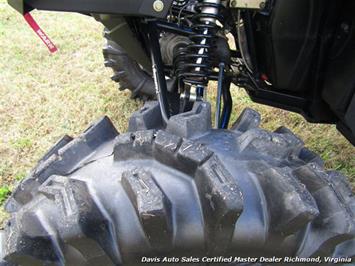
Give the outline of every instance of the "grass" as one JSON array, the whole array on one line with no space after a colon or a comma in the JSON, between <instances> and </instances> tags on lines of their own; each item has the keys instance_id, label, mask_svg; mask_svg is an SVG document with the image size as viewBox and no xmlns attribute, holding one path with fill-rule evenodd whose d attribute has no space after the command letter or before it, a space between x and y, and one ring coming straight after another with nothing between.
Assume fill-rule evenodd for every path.
<instances>
[{"instance_id":1,"label":"grass","mask_svg":"<svg viewBox=\"0 0 355 266\"><path fill-rule=\"evenodd\" d=\"M2 204L7 198L11 192L10 188L7 186L4 186L0 187L0 204Z\"/></svg>"},{"instance_id":2,"label":"grass","mask_svg":"<svg viewBox=\"0 0 355 266\"><path fill-rule=\"evenodd\" d=\"M104 68L101 50L103 43L102 26L93 19L81 15L34 11L33 15L42 27L59 48L59 52L51 56L45 47L24 21L22 17L8 6L4 0L0 0L0 148L0 204L5 199L17 181L22 179L51 145L64 134L77 135L81 132L94 120L107 114L121 132L126 130L129 115L140 106L139 102L128 100L129 92L119 92L116 86L109 78L111 71ZM336 130L334 126L309 124L299 115L252 103L242 90L233 88L233 96L235 104L232 120L236 119L237 115L247 106L255 109L261 113L263 118L263 127L272 130L282 125L287 126L304 139L308 147L317 152L327 161L327 167L341 171L348 176L355 186L355 149Z\"/></svg>"}]
</instances>

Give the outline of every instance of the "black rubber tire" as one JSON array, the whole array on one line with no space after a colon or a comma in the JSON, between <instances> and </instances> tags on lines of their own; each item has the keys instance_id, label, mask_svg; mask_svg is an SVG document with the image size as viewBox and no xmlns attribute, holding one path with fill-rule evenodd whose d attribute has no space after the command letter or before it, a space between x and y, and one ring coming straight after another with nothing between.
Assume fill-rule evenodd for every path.
<instances>
[{"instance_id":1,"label":"black rubber tire","mask_svg":"<svg viewBox=\"0 0 355 266\"><path fill-rule=\"evenodd\" d=\"M119 84L119 89L123 90L127 89L131 91L131 98L136 99L140 99L145 101L157 98L156 97L154 82L153 78L134 61L127 54L117 43L113 41L109 38L108 34L104 33L104 36L107 42L103 50L104 62L105 66L111 68L114 74L111 79Z\"/></svg>"},{"instance_id":2,"label":"black rubber tire","mask_svg":"<svg viewBox=\"0 0 355 266\"><path fill-rule=\"evenodd\" d=\"M191 112L172 117L165 130L153 131L159 124L158 104L150 103L131 117L130 128L133 132L119 135L106 116L88 129L83 135L76 139L64 136L39 163L30 176L19 185L5 207L12 214L3 237L2 252L5 260L16 265L133 265L140 261L141 256L230 256L250 257L269 256L297 256L307 258L320 256L347 257L355 258L355 199L345 177L337 172L324 170L322 160L306 148L301 140L286 128L281 128L271 133L259 128L260 115L251 109L245 110L231 130L211 130L210 107L207 103L197 103ZM211 265L200 262L192 265Z\"/></svg>"}]
</instances>

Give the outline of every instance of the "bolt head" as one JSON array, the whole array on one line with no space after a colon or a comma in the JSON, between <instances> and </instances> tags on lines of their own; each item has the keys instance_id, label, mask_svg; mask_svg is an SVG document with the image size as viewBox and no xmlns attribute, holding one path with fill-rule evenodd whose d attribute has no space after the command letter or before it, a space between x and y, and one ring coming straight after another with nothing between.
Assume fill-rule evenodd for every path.
<instances>
[{"instance_id":1,"label":"bolt head","mask_svg":"<svg viewBox=\"0 0 355 266\"><path fill-rule=\"evenodd\" d=\"M344 22L344 23L341 24L341 29L342 27L343 32L348 33L349 33L350 29L350 28L349 24L348 24Z\"/></svg>"},{"instance_id":2,"label":"bolt head","mask_svg":"<svg viewBox=\"0 0 355 266\"><path fill-rule=\"evenodd\" d=\"M155 0L157 1L154 1L153 5L153 9L157 12L162 12L164 9L164 2L160 0Z\"/></svg>"},{"instance_id":3,"label":"bolt head","mask_svg":"<svg viewBox=\"0 0 355 266\"><path fill-rule=\"evenodd\" d=\"M237 5L237 1L236 0L232 0L231 3L231 7L236 7Z\"/></svg>"}]
</instances>

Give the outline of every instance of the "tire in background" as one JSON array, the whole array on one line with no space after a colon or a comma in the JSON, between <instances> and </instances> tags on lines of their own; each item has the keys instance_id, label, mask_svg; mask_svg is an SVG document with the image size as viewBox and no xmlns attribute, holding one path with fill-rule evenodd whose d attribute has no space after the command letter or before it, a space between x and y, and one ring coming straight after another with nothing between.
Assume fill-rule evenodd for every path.
<instances>
[{"instance_id":1,"label":"tire in background","mask_svg":"<svg viewBox=\"0 0 355 266\"><path fill-rule=\"evenodd\" d=\"M115 82L119 83L119 89L123 90L127 89L131 91L131 98L136 99L136 98L140 99L144 101L151 99L155 99L156 97L154 82L153 78L133 60L129 57L125 51L115 42L110 39L108 34L104 33L104 37L106 38L107 42L103 50L104 62L106 67L112 68L114 75L110 78Z\"/></svg>"}]
</instances>

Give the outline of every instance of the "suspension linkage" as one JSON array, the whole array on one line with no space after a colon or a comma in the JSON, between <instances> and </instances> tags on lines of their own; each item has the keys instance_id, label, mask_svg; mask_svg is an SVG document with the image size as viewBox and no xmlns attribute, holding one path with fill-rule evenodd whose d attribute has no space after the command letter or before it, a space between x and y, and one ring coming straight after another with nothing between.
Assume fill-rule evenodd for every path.
<instances>
[{"instance_id":1,"label":"suspension linkage","mask_svg":"<svg viewBox=\"0 0 355 266\"><path fill-rule=\"evenodd\" d=\"M152 67L155 86L157 98L158 99L162 116L164 122L167 124L170 117L170 109L168 100L168 96L167 83L165 78L163 61L162 59L159 41L159 34L157 30L157 26L155 21L148 21L148 36L150 43L152 63Z\"/></svg>"},{"instance_id":2,"label":"suspension linkage","mask_svg":"<svg viewBox=\"0 0 355 266\"><path fill-rule=\"evenodd\" d=\"M229 123L232 110L232 107L233 103L230 91L231 81L231 77L227 75L226 76L225 70L226 68L225 63L221 62L219 65L219 75L218 80L217 97L216 106L215 123L215 127L218 128L227 129ZM221 98L223 98L223 110L221 115L221 113Z\"/></svg>"}]
</instances>

